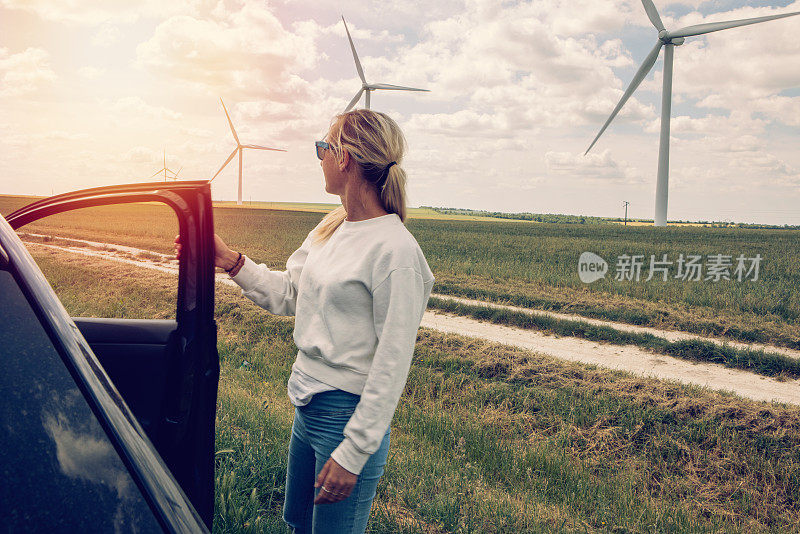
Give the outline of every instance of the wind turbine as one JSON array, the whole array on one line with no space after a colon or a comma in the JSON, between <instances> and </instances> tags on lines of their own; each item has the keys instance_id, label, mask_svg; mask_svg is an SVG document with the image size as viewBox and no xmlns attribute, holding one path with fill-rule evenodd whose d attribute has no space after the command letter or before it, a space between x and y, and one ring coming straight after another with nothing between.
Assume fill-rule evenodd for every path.
<instances>
[{"instance_id":1,"label":"wind turbine","mask_svg":"<svg viewBox=\"0 0 800 534\"><path fill-rule=\"evenodd\" d=\"M227 111L221 98L220 99L232 133L238 147L236 147L211 179L212 182L217 176L222 171L238 152L239 158L238 191L237 202L238 206L242 204L242 152L244 148L259 149L263 150L280 151L286 152L286 150L255 145L250 144L246 145L241 144Z\"/></svg>"},{"instance_id":2,"label":"wind turbine","mask_svg":"<svg viewBox=\"0 0 800 534\"><path fill-rule=\"evenodd\" d=\"M353 108L360 98L362 93L366 92L365 99L365 105L366 109L370 109L370 92L374 90L391 90L414 91L422 91L429 92L429 90L394 85L382 83L376 84L371 84L367 82L364 73L345 20L342 15L349 42L355 62L357 71L362 82L362 86L355 96L350 102L344 111L346 112Z\"/></svg>"},{"instance_id":3,"label":"wind turbine","mask_svg":"<svg viewBox=\"0 0 800 534\"><path fill-rule=\"evenodd\" d=\"M171 170L166 167L166 162L165 149L164 152L164 161L162 169L159 170L149 177L150 178L154 177L162 172L164 173L164 177L165 183L167 180L167 173L171 173L173 180L176 180L179 173L182 168L177 172Z\"/></svg>"},{"instance_id":4,"label":"wind turbine","mask_svg":"<svg viewBox=\"0 0 800 534\"><path fill-rule=\"evenodd\" d=\"M658 226L666 226L668 190L670 122L673 61L674 47L684 43L685 38L737 27L798 15L800 12L796 12L738 20L693 25L671 32L665 29L657 10L652 0L642 0L642 4L651 22L658 31L658 40L635 74L630 84L607 120L584 154L588 153L629 98L642 82L654 65L663 46L665 51L664 58L660 139L654 224Z\"/></svg>"}]
</instances>

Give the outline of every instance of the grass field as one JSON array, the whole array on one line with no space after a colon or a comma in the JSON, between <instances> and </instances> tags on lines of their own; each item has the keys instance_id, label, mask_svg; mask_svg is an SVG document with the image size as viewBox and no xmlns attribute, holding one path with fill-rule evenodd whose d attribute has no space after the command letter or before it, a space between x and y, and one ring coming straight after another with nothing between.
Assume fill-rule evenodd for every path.
<instances>
[{"instance_id":1,"label":"grass field","mask_svg":"<svg viewBox=\"0 0 800 534\"><path fill-rule=\"evenodd\" d=\"M378 492L369 532L800 532L800 408L761 404L705 391L554 360L528 352L422 329L405 393L393 422L390 461ZM436 292L542 309L797 347L800 322L800 231L562 225L419 218L408 221L437 278ZM291 339L293 320L271 316L229 288L219 287L216 305L222 370L217 425L216 532L284 532L280 517L285 459L292 413L284 388L296 350ZM112 317L173 317L176 279L150 271L146 277L132 267L38 249L35 257L72 315ZM764 260L758 282L624 282L607 279L585 286L577 277L577 257L590 250L609 260L619 254L761 254ZM169 254L177 227L172 213L165 207L148 204L93 209L52 217L22 230L124 244ZM278 269L324 213L289 210L216 207L215 228L232 247ZM0 196L0 213L6 214L30 200ZM509 312L491 317L505 323L523 320ZM603 336L603 330L558 333L562 335ZM473 316L481 310L464 308L456 312ZM433 305L445 309L453 305L433 299ZM556 330L564 325L554 323L537 328ZM665 345L663 351L684 349Z\"/></svg>"},{"instance_id":2,"label":"grass field","mask_svg":"<svg viewBox=\"0 0 800 534\"><path fill-rule=\"evenodd\" d=\"M761 404L701 390L563 362L527 352L422 329L419 336L412 370L393 424L389 465L380 484L369 533L424 532L800 532L800 408ZM296 350L291 340L292 319L273 316L250 303L232 288L220 287L217 296L221 374L217 427L216 532L284 532L280 520L286 452L292 413L284 388ZM133 267L37 249L34 256L71 314L108 317L168 317L174 314L175 277L150 271L145 278Z\"/></svg>"},{"instance_id":3,"label":"grass field","mask_svg":"<svg viewBox=\"0 0 800 534\"><path fill-rule=\"evenodd\" d=\"M621 227L617 225L563 225L497 221L464 221L440 219L411 219L407 224L422 248L437 279L434 292L629 323L725 337L736 340L766 342L800 349L800 231L682 227ZM130 205L111 208L97 208L52 217L41 223L30 225L24 230L126 244L165 253L170 252L177 226L168 208L151 205ZM233 247L274 268L281 268L290 254L324 214L316 212L216 207L215 223L218 233ZM613 275L615 258L624 254L676 258L681 254L763 257L758 280L685 281L678 279L644 281L648 270L643 270L642 281L616 281ZM611 272L605 279L587 285L578 280L577 259L583 251L592 251L608 261ZM18 198L0 196L0 213L6 214L28 201Z\"/></svg>"}]
</instances>

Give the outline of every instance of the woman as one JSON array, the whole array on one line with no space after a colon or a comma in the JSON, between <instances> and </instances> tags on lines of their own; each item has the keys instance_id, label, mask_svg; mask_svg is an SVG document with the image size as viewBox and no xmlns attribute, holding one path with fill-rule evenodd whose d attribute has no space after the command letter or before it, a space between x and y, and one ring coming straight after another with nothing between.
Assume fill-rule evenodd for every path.
<instances>
[{"instance_id":1,"label":"woman","mask_svg":"<svg viewBox=\"0 0 800 534\"><path fill-rule=\"evenodd\" d=\"M325 140L315 143L328 193L339 195L343 205L326 216L288 260L286 272L275 272L230 249L216 236L216 265L226 269L248 298L275 314L296 316L294 340L299 350L288 384L288 395L296 408L289 451L284 519L297 533L364 532L372 502L388 453L390 422L406 382L418 328L435 280L417 243L405 227L405 171L400 167L406 144L398 125L387 115L369 110L355 110L335 117Z\"/></svg>"}]
</instances>

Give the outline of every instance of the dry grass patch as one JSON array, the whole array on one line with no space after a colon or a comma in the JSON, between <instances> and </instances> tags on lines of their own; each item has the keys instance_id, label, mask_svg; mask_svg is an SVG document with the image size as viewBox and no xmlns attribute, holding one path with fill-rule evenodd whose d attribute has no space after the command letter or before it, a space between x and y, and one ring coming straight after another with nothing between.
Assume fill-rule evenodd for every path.
<instances>
[{"instance_id":1,"label":"dry grass patch","mask_svg":"<svg viewBox=\"0 0 800 534\"><path fill-rule=\"evenodd\" d=\"M523 434L526 445L565 449L576 464L584 466L601 479L632 472L650 499L683 502L701 519L732 520L746 530L759 531L799 524L800 512L800 407L753 402L729 395L581 365L491 343L423 330L419 334L420 364L430 370L426 376L431 388L414 387L408 398L422 406L434 405L461 421L476 420L496 431L499 439L513 441Z\"/></svg>"},{"instance_id":2,"label":"dry grass patch","mask_svg":"<svg viewBox=\"0 0 800 534\"><path fill-rule=\"evenodd\" d=\"M175 317L177 298L177 277L158 272L138 268L101 258L70 253L45 247L39 247L34 244L28 249L71 316L147 319L167 319Z\"/></svg>"},{"instance_id":3,"label":"dry grass patch","mask_svg":"<svg viewBox=\"0 0 800 534\"><path fill-rule=\"evenodd\" d=\"M373 505L372 515L380 516L384 516L385 521L393 521L401 532L412 532L424 534L443 534L449 532L437 525L424 521L412 511L405 507L395 502L389 501L376 500Z\"/></svg>"}]
</instances>

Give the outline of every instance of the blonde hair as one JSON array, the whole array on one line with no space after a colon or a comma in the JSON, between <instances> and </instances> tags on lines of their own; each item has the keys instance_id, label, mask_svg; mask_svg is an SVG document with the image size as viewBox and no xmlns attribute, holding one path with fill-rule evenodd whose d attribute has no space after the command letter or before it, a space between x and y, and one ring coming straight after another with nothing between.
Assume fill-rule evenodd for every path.
<instances>
[{"instance_id":1,"label":"blonde hair","mask_svg":"<svg viewBox=\"0 0 800 534\"><path fill-rule=\"evenodd\" d=\"M327 136L327 140L339 161L343 156L343 151L347 150L353 161L359 164L364 180L378 188L380 201L387 212L397 214L404 223L406 218L406 174L400 165L407 147L405 138L397 123L386 114L366 109L358 109L337 115L333 120ZM315 242L325 242L346 218L347 214L343 206L329 213L320 223L315 230Z\"/></svg>"}]
</instances>

